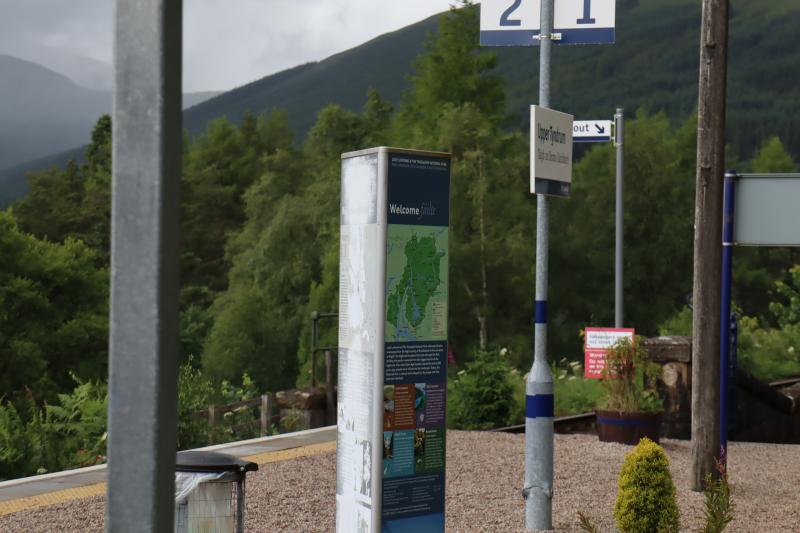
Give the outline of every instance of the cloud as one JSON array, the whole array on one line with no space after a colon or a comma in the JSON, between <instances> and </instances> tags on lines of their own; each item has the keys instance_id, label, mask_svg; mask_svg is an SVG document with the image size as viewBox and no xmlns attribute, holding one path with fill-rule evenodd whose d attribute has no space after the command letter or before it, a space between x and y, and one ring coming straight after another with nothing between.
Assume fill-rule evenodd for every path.
<instances>
[{"instance_id":1,"label":"cloud","mask_svg":"<svg viewBox=\"0 0 800 533\"><path fill-rule=\"evenodd\" d=\"M233 88L277 71L310 61L319 60L362 43L381 34L398 29L448 8L451 0L184 0L184 85L187 90L212 90ZM111 62L112 56L113 0L3 0L3 15L0 21L0 52L36 60L47 54L71 54Z\"/></svg>"}]
</instances>

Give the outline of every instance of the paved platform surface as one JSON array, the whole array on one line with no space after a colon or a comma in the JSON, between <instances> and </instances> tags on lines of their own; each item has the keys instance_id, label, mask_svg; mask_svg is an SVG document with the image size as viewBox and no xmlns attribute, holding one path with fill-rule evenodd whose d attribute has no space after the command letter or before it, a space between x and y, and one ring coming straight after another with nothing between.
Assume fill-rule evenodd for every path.
<instances>
[{"instance_id":1,"label":"paved platform surface","mask_svg":"<svg viewBox=\"0 0 800 533\"><path fill-rule=\"evenodd\" d=\"M0 516L20 511L76 499L106 494L106 465L96 466L0 482ZM307 456L335 450L336 425L322 428L205 447L199 450L226 453L261 464Z\"/></svg>"}]
</instances>

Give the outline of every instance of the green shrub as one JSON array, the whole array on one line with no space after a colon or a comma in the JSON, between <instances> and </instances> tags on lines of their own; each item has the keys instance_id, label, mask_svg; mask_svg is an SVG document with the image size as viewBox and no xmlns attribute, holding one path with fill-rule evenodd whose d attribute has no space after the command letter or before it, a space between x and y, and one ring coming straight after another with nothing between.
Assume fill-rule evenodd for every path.
<instances>
[{"instance_id":1,"label":"green shrub","mask_svg":"<svg viewBox=\"0 0 800 533\"><path fill-rule=\"evenodd\" d=\"M256 407L243 407L226 413L219 422L215 436L217 442L240 440L256 437L260 435L260 409ZM220 396L222 404L230 404L261 397L261 391L246 371L242 376L240 387L224 379L220 386Z\"/></svg>"},{"instance_id":2,"label":"green shrub","mask_svg":"<svg viewBox=\"0 0 800 533\"><path fill-rule=\"evenodd\" d=\"M509 362L507 349L496 351L478 351L473 361L469 363L449 381L448 394L448 423L452 428L463 429L488 429L510 425L522 420L523 416L523 408L515 392L523 378Z\"/></svg>"},{"instance_id":3,"label":"green shrub","mask_svg":"<svg viewBox=\"0 0 800 533\"><path fill-rule=\"evenodd\" d=\"M191 355L188 362L181 366L179 370L178 391L178 410L177 443L179 451L206 445L208 441L208 417L198 416L198 412L207 409L213 398L213 387L210 380L204 376L201 370L193 366Z\"/></svg>"},{"instance_id":4,"label":"green shrub","mask_svg":"<svg viewBox=\"0 0 800 533\"><path fill-rule=\"evenodd\" d=\"M698 533L722 533L734 518L735 507L731 495L731 489L729 484L726 465L724 459L719 459L717 463L718 476L707 475L704 493L704 509L703 514L704 526Z\"/></svg>"},{"instance_id":5,"label":"green shrub","mask_svg":"<svg viewBox=\"0 0 800 533\"><path fill-rule=\"evenodd\" d=\"M683 336L692 337L693 317L692 309L688 307L684 307L679 312L659 326L659 335L666 336Z\"/></svg>"},{"instance_id":6,"label":"green shrub","mask_svg":"<svg viewBox=\"0 0 800 533\"><path fill-rule=\"evenodd\" d=\"M744 370L761 380L770 381L791 377L800 374L800 324L786 325L781 328L762 328L756 318L744 317L739 322L738 365Z\"/></svg>"},{"instance_id":7,"label":"green shrub","mask_svg":"<svg viewBox=\"0 0 800 533\"><path fill-rule=\"evenodd\" d=\"M788 270L789 281L777 281L774 285L774 299L769 306L771 317L759 317L743 316L741 310L734 306L739 317L738 358L739 367L761 380L770 381L791 377L800 374L800 265L795 265ZM685 308L659 327L660 335L692 335L692 310Z\"/></svg>"},{"instance_id":8,"label":"green shrub","mask_svg":"<svg viewBox=\"0 0 800 533\"><path fill-rule=\"evenodd\" d=\"M622 533L672 533L679 531L679 515L674 486L670 472L668 458L661 447L645 437L626 457L618 479L618 494L614 512L617 526Z\"/></svg>"},{"instance_id":9,"label":"green shrub","mask_svg":"<svg viewBox=\"0 0 800 533\"><path fill-rule=\"evenodd\" d=\"M43 427L45 440L43 444L45 468L52 470L90 466L105 462L106 458L108 397L108 388L105 382L82 382L73 375L76 385L71 394L58 394L59 403L55 405L46 405Z\"/></svg>"},{"instance_id":10,"label":"green shrub","mask_svg":"<svg viewBox=\"0 0 800 533\"><path fill-rule=\"evenodd\" d=\"M188 362L180 366L178 393L178 432L177 437L178 449L183 450L208 445L210 427L207 414L198 414L208 409L210 404L230 404L259 397L261 393L256 385L247 373L243 374L241 387L223 379L217 392L211 381L202 370L193 365L193 359L190 355ZM226 412L222 417L218 417L213 431L212 440L216 443L226 442L254 437L260 435L260 419L255 408L242 408Z\"/></svg>"},{"instance_id":11,"label":"green shrub","mask_svg":"<svg viewBox=\"0 0 800 533\"><path fill-rule=\"evenodd\" d=\"M41 417L39 413L34 411L32 420L26 423L19 414L15 406L10 404L0 404L0 481L35 473L42 465L42 444Z\"/></svg>"},{"instance_id":12,"label":"green shrub","mask_svg":"<svg viewBox=\"0 0 800 533\"><path fill-rule=\"evenodd\" d=\"M585 378L583 365L577 361L567 362L566 358L562 358L558 364L552 363L551 370L554 384L555 416L563 416L591 412L597 404L602 394L602 386L598 380Z\"/></svg>"},{"instance_id":13,"label":"green shrub","mask_svg":"<svg viewBox=\"0 0 800 533\"><path fill-rule=\"evenodd\" d=\"M108 387L103 381L81 381L73 375L76 385L70 394L58 394L58 401L40 408L31 402L0 403L0 480L17 478L48 472L99 464L106 460L108 395ZM208 417L197 416L198 412L208 408L215 398L215 392L210 380L203 375L202 371L192 366L191 356L188 362L180 367L178 389L178 418L177 437L179 449L187 449L208 444ZM252 409L247 412L230 412L219 426L220 440L236 440L257 435L259 427L257 421L245 430L234 430L244 422L254 420ZM256 397L260 394L251 379L245 374L240 388L224 381L218 395L223 403L231 403Z\"/></svg>"},{"instance_id":14,"label":"green shrub","mask_svg":"<svg viewBox=\"0 0 800 533\"><path fill-rule=\"evenodd\" d=\"M73 375L77 385L70 394L59 394L57 404L47 405L41 411L32 402L29 407L30 412L23 417L13 404L0 405L0 479L24 477L47 472L98 464L105 461L106 453L107 387L103 382L81 382Z\"/></svg>"}]
</instances>

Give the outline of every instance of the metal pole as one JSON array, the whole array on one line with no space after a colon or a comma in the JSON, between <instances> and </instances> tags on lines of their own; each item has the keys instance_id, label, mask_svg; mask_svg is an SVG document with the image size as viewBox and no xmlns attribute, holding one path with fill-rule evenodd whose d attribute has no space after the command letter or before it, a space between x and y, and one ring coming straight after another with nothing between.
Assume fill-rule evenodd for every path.
<instances>
[{"instance_id":1,"label":"metal pole","mask_svg":"<svg viewBox=\"0 0 800 533\"><path fill-rule=\"evenodd\" d=\"M731 306L732 266L734 238L733 232L734 224L735 179L737 173L729 171L725 174L724 185L723 235L722 244L722 266L720 328L720 400L719 409L720 431L719 435L721 452L719 460L727 461L728 413L728 396L729 390L731 335Z\"/></svg>"},{"instance_id":2,"label":"metal pole","mask_svg":"<svg viewBox=\"0 0 800 533\"><path fill-rule=\"evenodd\" d=\"M316 351L318 335L318 326L319 314L317 311L313 311L311 315L312 319L312 331L311 354L311 386L312 388L316 386Z\"/></svg>"},{"instance_id":3,"label":"metal pole","mask_svg":"<svg viewBox=\"0 0 800 533\"><path fill-rule=\"evenodd\" d=\"M537 199L536 270L534 336L534 362L526 383L525 475L523 493L526 509L525 518L527 531L551 530L552 525L553 465L553 414L554 410L553 383L547 360L547 325L548 247L549 226L548 197L540 194ZM554 0L543 0L541 6L539 106L549 107L550 93L550 63L554 15Z\"/></svg>"},{"instance_id":4,"label":"metal pole","mask_svg":"<svg viewBox=\"0 0 800 533\"><path fill-rule=\"evenodd\" d=\"M623 255L624 221L624 112L623 108L617 108L615 116L616 177L616 228L615 251L615 328L623 328L623 278L624 270Z\"/></svg>"},{"instance_id":5,"label":"metal pole","mask_svg":"<svg viewBox=\"0 0 800 533\"><path fill-rule=\"evenodd\" d=\"M115 83L113 107L113 163L112 204L108 474L106 531L117 533L168 531L174 530L174 482L176 439L179 267L179 199L182 133L181 125L182 7L181 0L117 0L115 4Z\"/></svg>"},{"instance_id":6,"label":"metal pole","mask_svg":"<svg viewBox=\"0 0 800 533\"><path fill-rule=\"evenodd\" d=\"M333 354L331 350L326 350L324 353L325 359L326 381L326 417L328 426L336 424L336 407L334 397L333 370Z\"/></svg>"},{"instance_id":7,"label":"metal pole","mask_svg":"<svg viewBox=\"0 0 800 533\"><path fill-rule=\"evenodd\" d=\"M239 472L240 478L237 482L238 488L238 496L236 504L237 505L236 518L236 533L244 533L245 507L246 474L246 472Z\"/></svg>"}]
</instances>

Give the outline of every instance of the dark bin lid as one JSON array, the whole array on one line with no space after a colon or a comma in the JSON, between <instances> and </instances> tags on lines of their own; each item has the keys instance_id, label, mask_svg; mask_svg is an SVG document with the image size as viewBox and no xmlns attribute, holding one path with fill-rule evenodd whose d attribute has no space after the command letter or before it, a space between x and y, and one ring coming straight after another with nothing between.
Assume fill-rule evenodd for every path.
<instances>
[{"instance_id":1,"label":"dark bin lid","mask_svg":"<svg viewBox=\"0 0 800 533\"><path fill-rule=\"evenodd\" d=\"M194 451L186 451L178 452L176 456L176 471L181 472L237 472L258 471L258 466L256 463L243 460L231 455L216 452Z\"/></svg>"}]
</instances>

